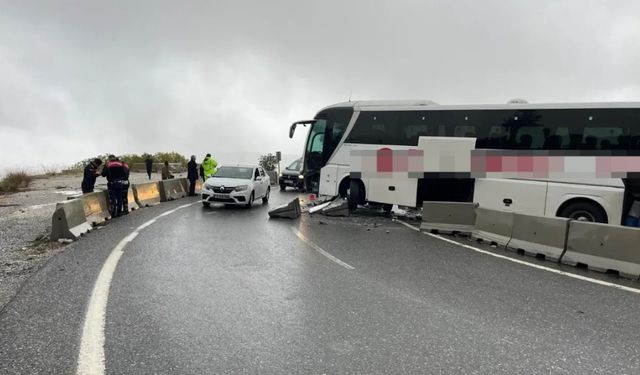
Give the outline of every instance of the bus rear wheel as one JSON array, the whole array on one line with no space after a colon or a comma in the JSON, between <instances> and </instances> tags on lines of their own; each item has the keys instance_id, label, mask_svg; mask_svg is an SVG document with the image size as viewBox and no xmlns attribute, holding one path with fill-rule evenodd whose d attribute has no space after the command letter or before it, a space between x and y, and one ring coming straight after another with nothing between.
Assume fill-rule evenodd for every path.
<instances>
[{"instance_id":1,"label":"bus rear wheel","mask_svg":"<svg viewBox=\"0 0 640 375\"><path fill-rule=\"evenodd\" d=\"M594 203L587 202L581 201L583 202L575 202L569 204L561 210L558 216L573 219L571 220L581 221L603 223L607 223L606 215L601 207Z\"/></svg>"}]
</instances>

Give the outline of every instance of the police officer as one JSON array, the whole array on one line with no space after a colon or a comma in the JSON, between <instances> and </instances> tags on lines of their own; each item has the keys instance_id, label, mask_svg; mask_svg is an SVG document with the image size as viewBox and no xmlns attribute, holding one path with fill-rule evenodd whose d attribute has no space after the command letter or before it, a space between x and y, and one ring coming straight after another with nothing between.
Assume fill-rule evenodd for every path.
<instances>
[{"instance_id":1,"label":"police officer","mask_svg":"<svg viewBox=\"0 0 640 375\"><path fill-rule=\"evenodd\" d=\"M211 157L211 154L207 154L203 161L202 162L202 166L205 178L208 178L212 176L216 173L217 169L217 164L216 160Z\"/></svg>"},{"instance_id":2,"label":"police officer","mask_svg":"<svg viewBox=\"0 0 640 375\"><path fill-rule=\"evenodd\" d=\"M122 162L125 172L125 178L126 178L123 182L123 196L122 194L123 207L122 214L128 214L129 212L128 197L128 193L130 185L129 178L129 167L127 163L122 160L118 159Z\"/></svg>"},{"instance_id":3,"label":"police officer","mask_svg":"<svg viewBox=\"0 0 640 375\"><path fill-rule=\"evenodd\" d=\"M109 155L108 161L102 171L102 176L107 178L108 183L107 185L109 196L109 200L110 212L113 217L121 216L123 209L123 194L125 182L127 182L128 174L128 168L125 168L125 165L113 155Z\"/></svg>"}]
</instances>

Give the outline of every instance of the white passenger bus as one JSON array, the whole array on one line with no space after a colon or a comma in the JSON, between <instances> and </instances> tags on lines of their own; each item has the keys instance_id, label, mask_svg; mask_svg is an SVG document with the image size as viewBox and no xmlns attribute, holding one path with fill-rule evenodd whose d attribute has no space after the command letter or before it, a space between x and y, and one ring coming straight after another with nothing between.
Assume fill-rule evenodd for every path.
<instances>
[{"instance_id":1,"label":"white passenger bus","mask_svg":"<svg viewBox=\"0 0 640 375\"><path fill-rule=\"evenodd\" d=\"M322 109L312 120L298 121L291 125L290 138L294 134L297 125L310 125L304 148L304 173L306 188L322 195L339 195L348 198L351 207L368 202L367 181L350 178L350 159L352 150L373 150L387 147L396 150L416 148L420 136L465 137L476 138L476 149L511 150L557 150L577 152L581 155L640 155L640 103L527 104L517 103L502 105L468 105L460 106L438 105L429 101L359 101L335 104ZM571 180L567 179L496 179L487 178L468 181L463 179L419 181L415 207L427 200L475 201L488 208L503 208L507 200L511 210L535 215L569 217L574 219L619 224L623 219L624 206L628 206L623 182L620 178Z\"/></svg>"}]
</instances>

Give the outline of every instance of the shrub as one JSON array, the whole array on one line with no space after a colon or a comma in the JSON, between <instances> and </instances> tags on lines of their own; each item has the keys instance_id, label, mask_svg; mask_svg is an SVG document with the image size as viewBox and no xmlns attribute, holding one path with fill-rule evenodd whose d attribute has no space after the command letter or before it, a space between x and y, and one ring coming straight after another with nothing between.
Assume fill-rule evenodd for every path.
<instances>
[{"instance_id":1,"label":"shrub","mask_svg":"<svg viewBox=\"0 0 640 375\"><path fill-rule=\"evenodd\" d=\"M173 152L159 152L152 155L154 163L162 163L167 160L170 163L180 163L184 168L188 161L183 155L172 151ZM82 160L65 169L63 169L61 173L65 174L82 173L85 166L96 158L100 158L105 164L108 159L108 154L102 154ZM140 155L136 154L131 154L117 155L130 166L136 163L144 163L146 159L150 154L145 153Z\"/></svg>"},{"instance_id":2,"label":"shrub","mask_svg":"<svg viewBox=\"0 0 640 375\"><path fill-rule=\"evenodd\" d=\"M9 172L0 182L0 191L7 192L14 192L21 188L25 188L28 187L32 179L31 175L28 175L26 171L22 170L18 170Z\"/></svg>"}]
</instances>

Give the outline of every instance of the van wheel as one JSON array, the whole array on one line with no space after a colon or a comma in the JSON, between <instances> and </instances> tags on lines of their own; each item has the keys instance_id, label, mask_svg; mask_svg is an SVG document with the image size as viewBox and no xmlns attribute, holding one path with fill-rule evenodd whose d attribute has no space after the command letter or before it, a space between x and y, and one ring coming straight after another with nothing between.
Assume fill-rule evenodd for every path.
<instances>
[{"instance_id":1,"label":"van wheel","mask_svg":"<svg viewBox=\"0 0 640 375\"><path fill-rule=\"evenodd\" d=\"M210 207L210 202L202 202L203 206L203 207L208 208Z\"/></svg>"},{"instance_id":2,"label":"van wheel","mask_svg":"<svg viewBox=\"0 0 640 375\"><path fill-rule=\"evenodd\" d=\"M282 184L280 186L280 190L283 191L285 191L286 190L286 186Z\"/></svg>"},{"instance_id":3,"label":"van wheel","mask_svg":"<svg viewBox=\"0 0 640 375\"><path fill-rule=\"evenodd\" d=\"M568 205L562 209L558 216L573 219L571 220L581 221L603 223L607 223L607 219L605 213L599 205L593 203L585 202L575 202Z\"/></svg>"},{"instance_id":4,"label":"van wheel","mask_svg":"<svg viewBox=\"0 0 640 375\"><path fill-rule=\"evenodd\" d=\"M355 210L360 202L362 202L362 194L360 185L356 180L351 180L348 192L347 191L348 206L351 211Z\"/></svg>"}]
</instances>

